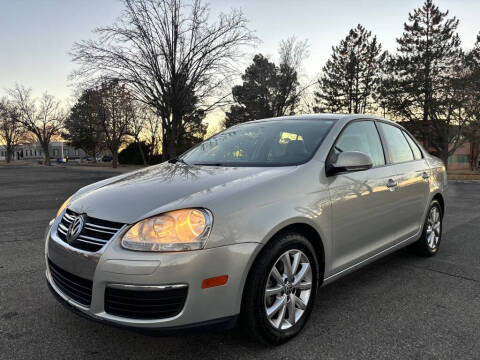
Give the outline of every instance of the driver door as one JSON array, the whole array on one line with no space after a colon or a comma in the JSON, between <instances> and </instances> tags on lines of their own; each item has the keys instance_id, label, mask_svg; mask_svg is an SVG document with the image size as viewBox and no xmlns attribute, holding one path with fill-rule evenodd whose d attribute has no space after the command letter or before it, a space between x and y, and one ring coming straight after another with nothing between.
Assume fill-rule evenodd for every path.
<instances>
[{"instance_id":1,"label":"driver door","mask_svg":"<svg viewBox=\"0 0 480 360\"><path fill-rule=\"evenodd\" d=\"M394 167L387 164L385 154L375 122L369 120L353 121L341 132L326 162L334 163L339 153L345 151L359 151L370 156L373 162L373 167L367 170L337 174L329 178L329 188L332 204L333 256L332 269L333 273L340 272L390 246L395 240L390 230L395 219L395 205L399 200L395 185L396 175Z\"/></svg>"}]
</instances>

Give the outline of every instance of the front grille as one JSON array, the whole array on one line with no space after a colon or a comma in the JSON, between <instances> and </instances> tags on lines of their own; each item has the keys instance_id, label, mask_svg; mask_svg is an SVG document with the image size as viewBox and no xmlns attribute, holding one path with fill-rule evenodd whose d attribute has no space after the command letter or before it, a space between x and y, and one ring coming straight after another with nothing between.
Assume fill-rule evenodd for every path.
<instances>
[{"instance_id":1,"label":"front grille","mask_svg":"<svg viewBox=\"0 0 480 360\"><path fill-rule=\"evenodd\" d=\"M125 225L121 223L98 219L86 216L84 226L79 236L70 244L72 247L91 252L95 252L99 250ZM60 239L67 243L67 233L70 225L79 214L67 209L57 229L57 233Z\"/></svg>"},{"instance_id":2,"label":"front grille","mask_svg":"<svg viewBox=\"0 0 480 360\"><path fill-rule=\"evenodd\" d=\"M172 317L180 313L183 308L187 295L188 289L186 286L179 288L156 290L141 290L123 289L107 287L105 291L105 311L110 314L123 317L138 319L159 319Z\"/></svg>"},{"instance_id":3,"label":"front grille","mask_svg":"<svg viewBox=\"0 0 480 360\"><path fill-rule=\"evenodd\" d=\"M89 306L91 302L92 290L92 281L82 278L72 274L67 271L62 269L56 265L48 258L48 264L50 273L53 280L56 286L67 296L73 300L83 305Z\"/></svg>"}]
</instances>

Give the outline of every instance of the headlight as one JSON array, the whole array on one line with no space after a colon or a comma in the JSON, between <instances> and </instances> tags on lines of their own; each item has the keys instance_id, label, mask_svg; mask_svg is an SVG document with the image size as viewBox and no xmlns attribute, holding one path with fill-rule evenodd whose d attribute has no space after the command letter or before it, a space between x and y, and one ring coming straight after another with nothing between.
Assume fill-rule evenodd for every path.
<instances>
[{"instance_id":1,"label":"headlight","mask_svg":"<svg viewBox=\"0 0 480 360\"><path fill-rule=\"evenodd\" d=\"M212 215L208 210L202 209L183 209L169 212L143 220L137 223L132 227L128 231L123 237L121 243L124 248L139 251L184 251L202 249L205 245L211 229L212 223Z\"/></svg>"},{"instance_id":2,"label":"headlight","mask_svg":"<svg viewBox=\"0 0 480 360\"><path fill-rule=\"evenodd\" d=\"M70 200L72 197L71 195L70 197L65 200L65 201L61 206L57 212L57 214L56 216L57 218L68 205Z\"/></svg>"}]
</instances>

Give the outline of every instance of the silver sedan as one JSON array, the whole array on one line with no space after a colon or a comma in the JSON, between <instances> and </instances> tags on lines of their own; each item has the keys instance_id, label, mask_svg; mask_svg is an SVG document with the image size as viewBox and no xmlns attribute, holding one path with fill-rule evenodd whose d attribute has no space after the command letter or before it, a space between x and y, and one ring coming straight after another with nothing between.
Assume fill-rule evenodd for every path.
<instances>
[{"instance_id":1,"label":"silver sedan","mask_svg":"<svg viewBox=\"0 0 480 360\"><path fill-rule=\"evenodd\" d=\"M422 256L432 256L438 251L441 239L447 181L444 163L431 155L400 125L381 118L362 115L308 115L259 120L234 126L210 138L179 157L168 162L98 182L82 188L66 200L47 229L45 253L47 282L54 295L64 304L82 315L108 323L140 329L167 331L200 326L231 327L239 320L256 339L273 344L282 343L299 333L309 317L320 287L378 258L407 245Z\"/></svg>"}]
</instances>

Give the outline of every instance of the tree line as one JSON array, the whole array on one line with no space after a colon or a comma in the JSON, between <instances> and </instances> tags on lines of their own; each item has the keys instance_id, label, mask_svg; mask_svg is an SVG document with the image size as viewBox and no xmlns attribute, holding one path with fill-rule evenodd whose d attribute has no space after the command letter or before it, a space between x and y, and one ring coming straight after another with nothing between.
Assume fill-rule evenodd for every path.
<instances>
[{"instance_id":1,"label":"tree line","mask_svg":"<svg viewBox=\"0 0 480 360\"><path fill-rule=\"evenodd\" d=\"M361 24L350 30L341 42L332 48L331 56L323 67L319 78L305 80L302 71L302 60L308 56L309 43L292 37L281 42L276 61L258 52L244 71L238 84L237 63L243 58L246 47L256 44L258 40L241 11L235 9L211 21L209 8L200 0L123 0L124 9L121 17L111 25L95 29L95 38L75 43L70 54L77 67L71 78L81 91L76 102L68 111L52 96L45 94L39 99L33 99L30 90L20 85L7 91L7 96L0 100L0 136L6 146L9 159L15 145L27 137L34 138L42 147L46 165L49 161L48 143L59 135L94 158L104 149L109 149L113 156L113 167L117 166L119 150L129 141L137 147L143 163L174 158L204 138L207 130L204 120L210 110L221 107L225 112L224 128L254 119L310 112L355 113L376 113L401 122L431 150L447 163L449 157L466 141L480 144L480 32L473 49L463 50L457 31L459 20L436 6L432 0L426 0L421 7L409 13L394 53L385 52L376 36Z\"/></svg>"}]
</instances>

